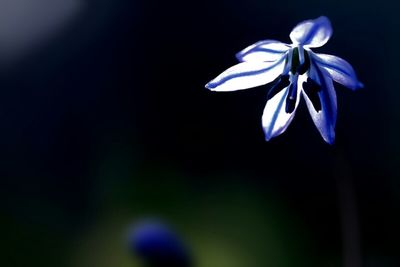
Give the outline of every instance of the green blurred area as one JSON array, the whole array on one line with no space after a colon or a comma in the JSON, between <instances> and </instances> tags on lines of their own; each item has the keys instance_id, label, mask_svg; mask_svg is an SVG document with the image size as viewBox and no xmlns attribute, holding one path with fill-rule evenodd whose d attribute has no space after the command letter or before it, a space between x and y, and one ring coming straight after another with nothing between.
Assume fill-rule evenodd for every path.
<instances>
[{"instance_id":1,"label":"green blurred area","mask_svg":"<svg viewBox=\"0 0 400 267\"><path fill-rule=\"evenodd\" d=\"M202 178L193 180L177 169L159 165L141 168L135 173L120 173L121 177L115 177L115 166L112 159L107 166L111 169L101 172L106 175L99 179L103 181L126 181L112 188L105 184L108 195L101 197L103 204L97 220L76 240L76 249L73 253L73 266L138 266L125 247L124 238L129 225L144 218L158 218L176 228L192 251L198 266L214 267L269 266L308 266L311 258L312 245L308 230L300 220L286 208L279 196L275 196L272 189L260 189L250 183L243 182L245 177L223 174L203 179L214 183L199 182Z\"/></svg>"},{"instance_id":2,"label":"green blurred area","mask_svg":"<svg viewBox=\"0 0 400 267\"><path fill-rule=\"evenodd\" d=\"M196 179L191 179L176 168L159 165L130 167L130 157L115 152L99 166L98 175L95 179L97 187L92 196L95 213L89 218L83 218L79 227L71 228L59 224L64 214L58 215L51 210L47 210L49 220L48 225L34 224L10 221L3 226L9 234L2 238L6 245L7 262L16 266L53 266L84 267L88 266L105 267L113 266L118 267L139 266L137 259L127 250L126 235L130 225L145 218L156 218L168 223L180 233L183 239L192 251L198 267L248 267L265 266L290 267L309 266L315 245L305 224L292 211L287 209L284 200L274 193L274 188L261 188L244 180L251 180L251 177L242 177L236 174L222 174Z\"/></svg>"}]
</instances>

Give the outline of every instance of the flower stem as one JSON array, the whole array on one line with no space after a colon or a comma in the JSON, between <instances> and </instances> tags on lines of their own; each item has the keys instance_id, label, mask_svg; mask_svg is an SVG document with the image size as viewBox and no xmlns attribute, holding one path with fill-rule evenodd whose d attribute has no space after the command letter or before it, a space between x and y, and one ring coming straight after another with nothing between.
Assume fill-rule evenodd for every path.
<instances>
[{"instance_id":1,"label":"flower stem","mask_svg":"<svg viewBox=\"0 0 400 267\"><path fill-rule=\"evenodd\" d=\"M338 194L338 203L341 220L342 230L343 256L343 267L361 267L362 261L361 257L360 236L359 223L358 219L356 198L350 169L344 157L343 153L337 153L334 157L334 174L336 179Z\"/></svg>"}]
</instances>

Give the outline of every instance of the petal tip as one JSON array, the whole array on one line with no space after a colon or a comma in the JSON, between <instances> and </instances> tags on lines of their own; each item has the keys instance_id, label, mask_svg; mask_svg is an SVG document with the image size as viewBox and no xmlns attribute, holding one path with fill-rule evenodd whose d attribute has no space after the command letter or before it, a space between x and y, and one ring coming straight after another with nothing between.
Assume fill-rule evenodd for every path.
<instances>
[{"instance_id":1,"label":"petal tip","mask_svg":"<svg viewBox=\"0 0 400 267\"><path fill-rule=\"evenodd\" d=\"M270 127L266 126L268 127L263 127L265 137L265 141L267 141L267 142L276 137L282 134L287 129L274 129Z\"/></svg>"},{"instance_id":2,"label":"petal tip","mask_svg":"<svg viewBox=\"0 0 400 267\"><path fill-rule=\"evenodd\" d=\"M320 47L327 43L330 38L332 34L332 26L330 20L325 16L321 16L316 18L303 21L299 23L294 27L289 36L293 43L294 44L300 44L306 47L313 48Z\"/></svg>"},{"instance_id":3,"label":"petal tip","mask_svg":"<svg viewBox=\"0 0 400 267\"><path fill-rule=\"evenodd\" d=\"M357 81L355 85L351 87L350 86L346 86L349 88L353 91L356 91L364 88L364 84L361 82Z\"/></svg>"},{"instance_id":4,"label":"petal tip","mask_svg":"<svg viewBox=\"0 0 400 267\"><path fill-rule=\"evenodd\" d=\"M326 143L332 146L335 144L335 138L333 137L332 139L326 140L325 141Z\"/></svg>"},{"instance_id":5,"label":"petal tip","mask_svg":"<svg viewBox=\"0 0 400 267\"><path fill-rule=\"evenodd\" d=\"M273 132L271 128L267 126L263 126L263 129L265 140L266 141L268 142L269 141L274 137L276 136Z\"/></svg>"},{"instance_id":6,"label":"petal tip","mask_svg":"<svg viewBox=\"0 0 400 267\"><path fill-rule=\"evenodd\" d=\"M244 53L243 52L239 52L235 54L236 59L240 62L244 62L243 57Z\"/></svg>"},{"instance_id":7,"label":"petal tip","mask_svg":"<svg viewBox=\"0 0 400 267\"><path fill-rule=\"evenodd\" d=\"M317 20L326 22L330 24L330 21L328 17L324 15L322 15L317 18L315 19Z\"/></svg>"},{"instance_id":8,"label":"petal tip","mask_svg":"<svg viewBox=\"0 0 400 267\"><path fill-rule=\"evenodd\" d=\"M271 140L273 138L265 133L265 141L267 142Z\"/></svg>"},{"instance_id":9,"label":"petal tip","mask_svg":"<svg viewBox=\"0 0 400 267\"><path fill-rule=\"evenodd\" d=\"M317 17L319 18L314 19L315 22L321 25L323 25L328 29L326 30L332 31L332 27L330 19L327 16L323 15L321 16ZM330 34L332 34L331 32Z\"/></svg>"},{"instance_id":10,"label":"petal tip","mask_svg":"<svg viewBox=\"0 0 400 267\"><path fill-rule=\"evenodd\" d=\"M330 132L326 134L322 134L324 135L322 136L325 142L330 145L334 145L335 143L335 131L332 127L330 131Z\"/></svg>"},{"instance_id":11,"label":"petal tip","mask_svg":"<svg viewBox=\"0 0 400 267\"><path fill-rule=\"evenodd\" d=\"M207 89L213 91L213 89L216 87L211 83L213 82L210 82L206 84L205 87Z\"/></svg>"}]
</instances>

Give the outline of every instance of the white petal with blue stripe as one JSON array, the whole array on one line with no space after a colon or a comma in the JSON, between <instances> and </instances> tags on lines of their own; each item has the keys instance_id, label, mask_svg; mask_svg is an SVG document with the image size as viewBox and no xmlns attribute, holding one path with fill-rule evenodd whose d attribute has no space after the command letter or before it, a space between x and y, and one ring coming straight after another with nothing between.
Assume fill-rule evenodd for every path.
<instances>
[{"instance_id":1,"label":"white petal with blue stripe","mask_svg":"<svg viewBox=\"0 0 400 267\"><path fill-rule=\"evenodd\" d=\"M290 46L281 42L273 40L265 40L256 43L246 48L240 52L235 55L239 61L273 61L277 60L283 56L283 54L287 52L290 48Z\"/></svg>"},{"instance_id":2,"label":"white petal with blue stripe","mask_svg":"<svg viewBox=\"0 0 400 267\"><path fill-rule=\"evenodd\" d=\"M318 18L313 20L307 20L300 23L294 28L290 34L290 38L294 44L297 44L308 47L320 47L327 43L330 38L332 34L332 29L331 24L328 18L324 16Z\"/></svg>"},{"instance_id":3,"label":"white petal with blue stripe","mask_svg":"<svg viewBox=\"0 0 400 267\"><path fill-rule=\"evenodd\" d=\"M285 58L284 56L278 60L274 62L243 62L236 65L228 69L207 84L205 87L213 91L233 91L251 88L269 83L278 77L282 72L284 68L285 62Z\"/></svg>"},{"instance_id":4,"label":"white petal with blue stripe","mask_svg":"<svg viewBox=\"0 0 400 267\"><path fill-rule=\"evenodd\" d=\"M262 118L262 124L266 140L268 141L272 138L277 136L283 133L287 128L289 126L295 115L295 113L300 101L300 88L297 89L297 93L295 107L293 112L289 113L286 112L286 103L290 85L282 90L268 101L265 107Z\"/></svg>"},{"instance_id":5,"label":"white petal with blue stripe","mask_svg":"<svg viewBox=\"0 0 400 267\"><path fill-rule=\"evenodd\" d=\"M333 80L337 82L350 89L355 90L363 87L362 83L358 81L356 74L352 66L348 62L341 58L336 56L325 54L317 54L313 53L313 57L317 64L321 67L328 71Z\"/></svg>"},{"instance_id":6,"label":"white petal with blue stripe","mask_svg":"<svg viewBox=\"0 0 400 267\"><path fill-rule=\"evenodd\" d=\"M337 114L337 104L336 93L333 84L332 80L326 70L319 68L318 69L313 66L311 74L311 78L319 84L321 85L321 89L319 93L318 92L321 103L321 109L318 113L315 109L314 106L308 96L303 92L303 96L307 105L309 111L313 121L324 140L329 144L333 144L335 139L335 129Z\"/></svg>"}]
</instances>

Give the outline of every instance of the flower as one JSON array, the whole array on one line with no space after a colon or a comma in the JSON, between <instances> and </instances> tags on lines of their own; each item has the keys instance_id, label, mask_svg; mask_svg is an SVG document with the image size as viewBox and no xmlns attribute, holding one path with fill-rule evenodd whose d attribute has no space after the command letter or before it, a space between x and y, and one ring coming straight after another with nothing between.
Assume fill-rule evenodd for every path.
<instances>
[{"instance_id":1,"label":"flower","mask_svg":"<svg viewBox=\"0 0 400 267\"><path fill-rule=\"evenodd\" d=\"M301 98L304 98L311 116L318 130L325 141L330 144L334 144L337 112L336 94L333 85L333 80L353 90L363 87L362 83L358 81L356 74L351 65L346 61L336 56L324 54L318 54L312 51L311 48L321 47L329 40L332 34L331 23L327 17L322 16L313 20L307 20L300 23L290 32L291 45L274 40L265 40L256 43L239 52L236 56L240 63L228 69L207 84L206 88L215 91L237 91L271 83L272 86L267 96L267 101L262 118L262 124L267 141L283 133L293 119Z\"/></svg>"},{"instance_id":2,"label":"flower","mask_svg":"<svg viewBox=\"0 0 400 267\"><path fill-rule=\"evenodd\" d=\"M165 224L156 220L146 220L135 224L129 229L128 236L128 245L130 250L134 255L139 257L148 267L188 267L192 266L192 259L188 248L177 234Z\"/></svg>"}]
</instances>

